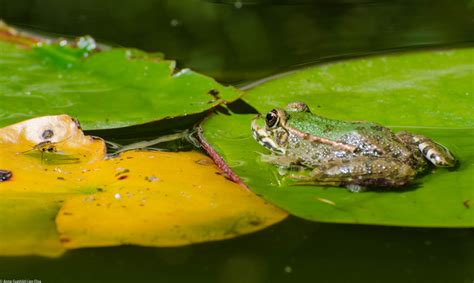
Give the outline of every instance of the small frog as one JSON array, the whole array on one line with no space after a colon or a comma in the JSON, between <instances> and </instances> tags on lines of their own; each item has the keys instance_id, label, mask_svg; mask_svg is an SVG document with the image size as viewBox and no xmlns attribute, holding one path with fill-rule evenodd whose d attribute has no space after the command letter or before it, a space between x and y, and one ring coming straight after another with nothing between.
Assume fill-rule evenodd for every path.
<instances>
[{"instance_id":1,"label":"small frog","mask_svg":"<svg viewBox=\"0 0 474 283\"><path fill-rule=\"evenodd\" d=\"M289 178L302 183L336 186L345 186L354 191L369 187L400 187L410 182L418 174L429 168L430 164L439 167L452 167L456 165L456 160L447 148L424 136L404 132L394 133L390 129L374 123L355 121L343 121L325 118L312 113L307 105L301 102L294 102L287 105L285 109L273 109L262 119L258 115L252 122L253 137L262 145L272 151L273 155L264 155L264 160L285 169L289 173Z\"/></svg>"}]
</instances>

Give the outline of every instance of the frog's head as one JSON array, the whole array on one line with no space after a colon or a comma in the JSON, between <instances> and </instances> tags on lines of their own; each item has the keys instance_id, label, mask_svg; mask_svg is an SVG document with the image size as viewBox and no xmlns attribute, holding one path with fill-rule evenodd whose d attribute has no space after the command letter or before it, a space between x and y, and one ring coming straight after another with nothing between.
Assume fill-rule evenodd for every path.
<instances>
[{"instance_id":1,"label":"frog's head","mask_svg":"<svg viewBox=\"0 0 474 283\"><path fill-rule=\"evenodd\" d=\"M284 110L280 109L274 109L269 112L263 118L260 114L252 120L252 132L255 140L265 147L278 154L285 154L288 143L289 134L288 133L287 122L291 116L291 112L306 112L310 113L308 106L301 102L294 102L287 105Z\"/></svg>"}]
</instances>

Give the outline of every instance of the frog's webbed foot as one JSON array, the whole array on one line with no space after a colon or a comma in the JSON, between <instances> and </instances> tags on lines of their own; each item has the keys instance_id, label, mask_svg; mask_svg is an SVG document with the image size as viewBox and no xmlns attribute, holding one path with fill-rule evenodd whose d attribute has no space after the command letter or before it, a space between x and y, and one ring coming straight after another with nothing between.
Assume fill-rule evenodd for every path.
<instances>
[{"instance_id":1,"label":"frog's webbed foot","mask_svg":"<svg viewBox=\"0 0 474 283\"><path fill-rule=\"evenodd\" d=\"M360 157L347 162L336 161L328 162L314 169L309 173L304 174L300 173L292 173L289 177L296 181L296 184L315 184L335 186L345 186L354 191L359 191L364 187L399 187L404 185L413 180L417 173L412 167L404 163L394 159L377 158L369 159L366 157Z\"/></svg>"},{"instance_id":2,"label":"frog's webbed foot","mask_svg":"<svg viewBox=\"0 0 474 283\"><path fill-rule=\"evenodd\" d=\"M396 134L399 139L406 144L410 146L415 147L422 153L424 157L428 160L434 165L438 167L452 167L456 165L456 160L447 148L442 145L437 143L429 138L422 135L418 135L405 132L400 132Z\"/></svg>"}]
</instances>

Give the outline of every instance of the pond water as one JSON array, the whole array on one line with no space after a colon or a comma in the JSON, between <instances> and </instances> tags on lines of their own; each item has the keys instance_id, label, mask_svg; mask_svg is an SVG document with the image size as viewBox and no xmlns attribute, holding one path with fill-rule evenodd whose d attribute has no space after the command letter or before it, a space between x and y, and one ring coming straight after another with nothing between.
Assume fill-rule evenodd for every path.
<instances>
[{"instance_id":1,"label":"pond water","mask_svg":"<svg viewBox=\"0 0 474 283\"><path fill-rule=\"evenodd\" d=\"M179 67L189 67L214 77L222 82L240 85L288 70L319 62L403 49L449 46L472 45L474 41L472 26L474 3L470 1L432 1L302 0L202 1L194 0L172 1L145 0L141 1L70 1L48 0L36 1L18 0L14 1L0 0L0 18L11 24L54 35L70 36L88 34L107 44L127 46L164 53L169 58L177 59ZM149 280L155 282L474 282L474 229L429 229L314 223L291 217L283 222L260 232L230 240L176 248L149 248L129 246L124 247L83 249L71 251L56 259L37 257L0 257L0 280L5 279L38 279L44 282L137 282ZM192 145L185 143L170 143L167 148L191 149ZM135 140L117 138L106 133L102 136L125 144Z\"/></svg>"}]
</instances>

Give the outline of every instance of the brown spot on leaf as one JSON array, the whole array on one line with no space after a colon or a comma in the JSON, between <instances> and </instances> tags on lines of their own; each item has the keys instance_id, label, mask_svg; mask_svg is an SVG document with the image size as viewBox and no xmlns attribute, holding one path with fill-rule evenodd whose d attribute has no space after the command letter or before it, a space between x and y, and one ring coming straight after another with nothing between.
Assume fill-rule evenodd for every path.
<instances>
[{"instance_id":1,"label":"brown spot on leaf","mask_svg":"<svg viewBox=\"0 0 474 283\"><path fill-rule=\"evenodd\" d=\"M65 237L61 237L60 240L61 243L68 243L72 240L70 239Z\"/></svg>"},{"instance_id":2,"label":"brown spot on leaf","mask_svg":"<svg viewBox=\"0 0 474 283\"><path fill-rule=\"evenodd\" d=\"M151 182L159 181L159 178L153 175L149 176L146 176L145 179L146 181Z\"/></svg>"},{"instance_id":3,"label":"brown spot on leaf","mask_svg":"<svg viewBox=\"0 0 474 283\"><path fill-rule=\"evenodd\" d=\"M212 96L213 96L214 99L211 100L206 103L211 104L221 99L219 95L219 91L216 89L212 89L207 93Z\"/></svg>"},{"instance_id":4,"label":"brown spot on leaf","mask_svg":"<svg viewBox=\"0 0 474 283\"><path fill-rule=\"evenodd\" d=\"M10 180L12 178L13 174L10 170L4 170L0 169L0 182L2 182Z\"/></svg>"},{"instance_id":5,"label":"brown spot on leaf","mask_svg":"<svg viewBox=\"0 0 474 283\"><path fill-rule=\"evenodd\" d=\"M470 200L465 200L463 203L464 207L468 209L470 208Z\"/></svg>"},{"instance_id":6,"label":"brown spot on leaf","mask_svg":"<svg viewBox=\"0 0 474 283\"><path fill-rule=\"evenodd\" d=\"M249 223L250 225L257 226L261 224L263 222L259 219L252 219L254 220L250 220Z\"/></svg>"},{"instance_id":7,"label":"brown spot on leaf","mask_svg":"<svg viewBox=\"0 0 474 283\"><path fill-rule=\"evenodd\" d=\"M122 174L129 173L130 171L129 169L123 168L125 169L119 169L121 170L114 175L117 176L118 176ZM123 160L122 158L121 160Z\"/></svg>"},{"instance_id":8,"label":"brown spot on leaf","mask_svg":"<svg viewBox=\"0 0 474 283\"><path fill-rule=\"evenodd\" d=\"M209 94L217 99L220 99L219 95L219 91L216 89L212 89L207 93Z\"/></svg>"}]
</instances>

